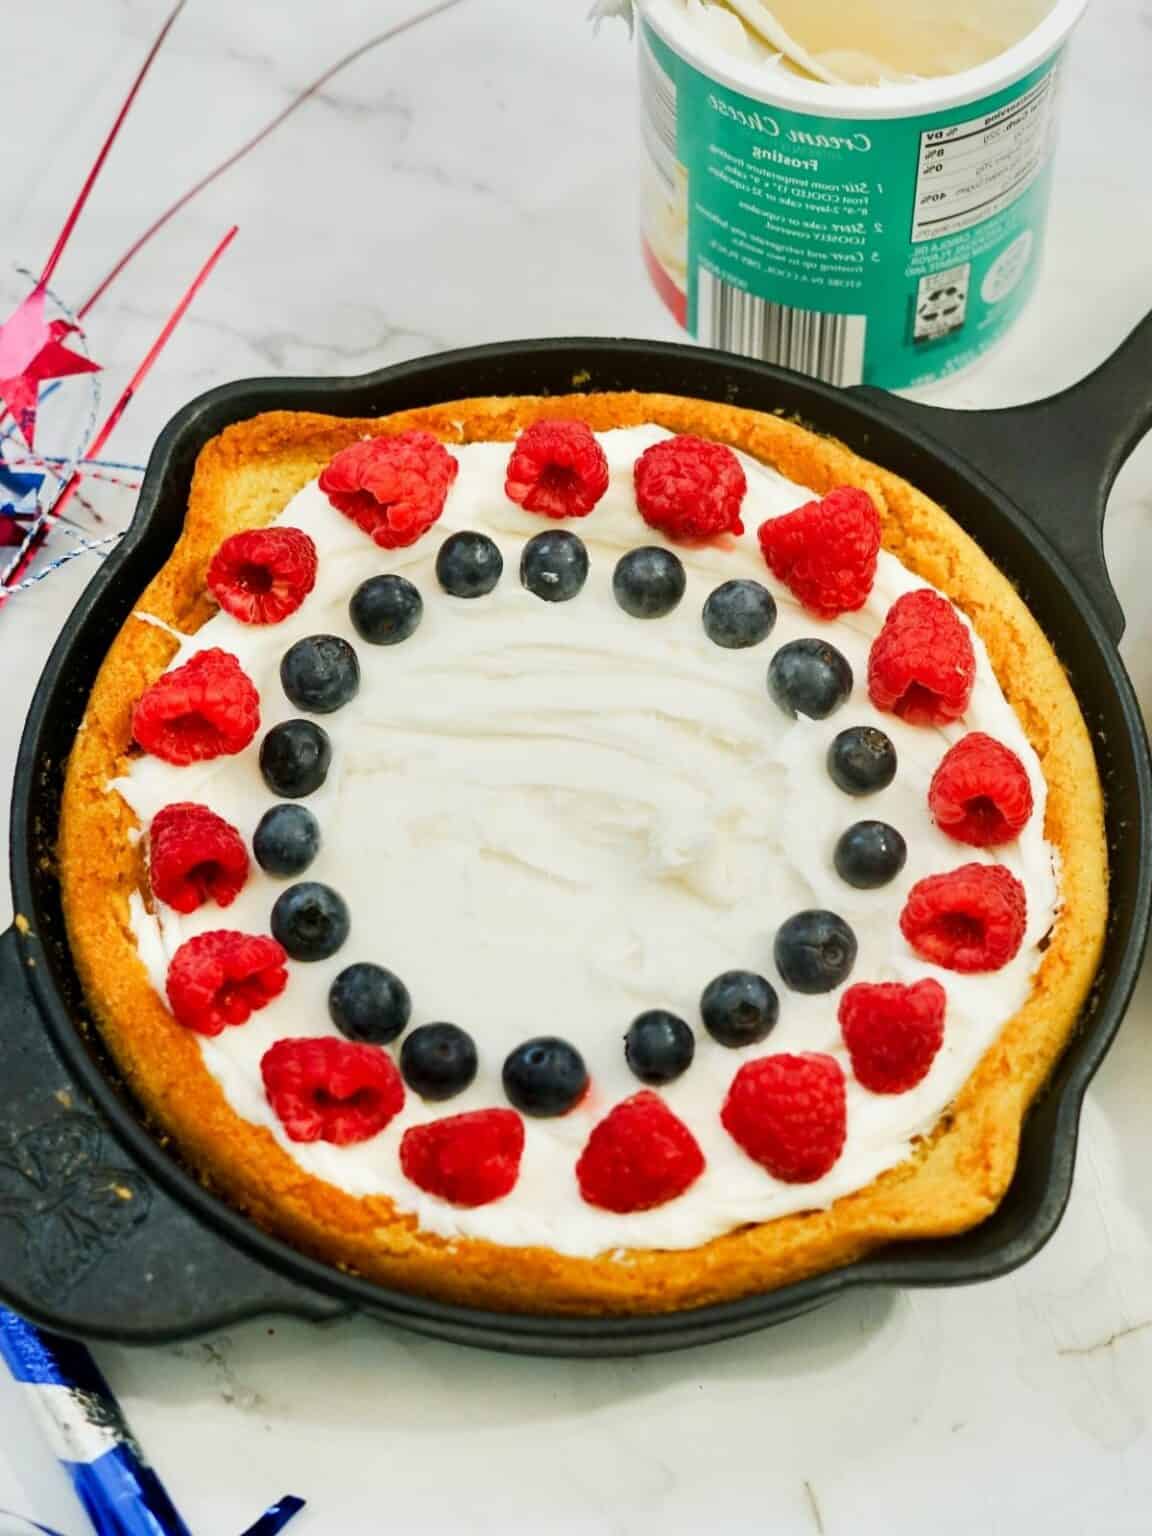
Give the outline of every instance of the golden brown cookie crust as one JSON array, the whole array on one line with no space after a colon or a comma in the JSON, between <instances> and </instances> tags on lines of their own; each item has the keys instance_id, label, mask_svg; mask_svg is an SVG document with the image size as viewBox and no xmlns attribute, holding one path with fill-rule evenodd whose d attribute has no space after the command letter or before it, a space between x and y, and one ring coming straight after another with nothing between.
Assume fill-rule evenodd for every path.
<instances>
[{"instance_id":1,"label":"golden brown cookie crust","mask_svg":"<svg viewBox=\"0 0 1152 1536\"><path fill-rule=\"evenodd\" d=\"M1045 835L1060 852L1063 911L1024 1006L1009 1020L941 1122L906 1161L829 1208L744 1227L688 1251L633 1251L587 1259L429 1234L385 1197L356 1198L306 1173L267 1131L238 1117L203 1062L197 1039L176 1024L148 980L129 922L129 895L147 889L130 809L107 785L130 761L132 705L175 654L175 642L160 627L130 616L101 668L69 763L60 822L61 881L71 946L91 1010L129 1084L157 1129L172 1136L201 1178L264 1226L323 1259L401 1289L499 1310L564 1313L641 1313L699 1306L769 1289L854 1260L883 1242L956 1233L986 1219L1003 1196L1014 1170L1021 1121L1074 1029L1098 965L1107 912L1107 867L1101 790L1087 728L1065 675L1047 640L1010 583L942 509L905 482L831 441L777 416L671 396L630 393L459 401L366 421L292 412L268 413L227 429L205 447L197 463L184 531L169 561L142 595L137 610L192 633L217 610L204 589L208 560L225 535L271 522L338 450L358 438L421 428L449 443L509 439L540 417L581 418L597 431L649 423L730 443L821 494L844 483L869 489L881 513L884 546L963 609L981 636L1002 687L1039 757L1049 789Z\"/></svg>"}]
</instances>

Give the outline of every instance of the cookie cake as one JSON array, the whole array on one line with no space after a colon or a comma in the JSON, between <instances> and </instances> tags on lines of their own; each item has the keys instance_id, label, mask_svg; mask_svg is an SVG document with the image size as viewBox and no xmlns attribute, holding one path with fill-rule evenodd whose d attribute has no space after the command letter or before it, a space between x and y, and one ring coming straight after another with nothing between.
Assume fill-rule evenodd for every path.
<instances>
[{"instance_id":1,"label":"cookie cake","mask_svg":"<svg viewBox=\"0 0 1152 1536\"><path fill-rule=\"evenodd\" d=\"M1058 660L1018 594L946 512L902 480L793 422L724 404L633 393L457 401L370 421L277 412L226 429L199 456L182 537L105 658L68 766L59 847L66 918L91 1013L148 1116L206 1182L299 1247L391 1286L495 1309L607 1314L691 1307L779 1286L897 1240L954 1233L985 1219L1009 1186L1022 1120L1074 1027L1098 963L1108 903L1102 798L1087 729Z\"/></svg>"}]
</instances>

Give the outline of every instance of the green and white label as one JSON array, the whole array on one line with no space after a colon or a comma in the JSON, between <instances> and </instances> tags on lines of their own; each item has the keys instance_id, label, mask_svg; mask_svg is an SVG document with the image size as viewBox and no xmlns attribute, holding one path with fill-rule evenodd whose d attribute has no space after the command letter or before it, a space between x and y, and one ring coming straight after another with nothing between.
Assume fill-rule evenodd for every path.
<instances>
[{"instance_id":1,"label":"green and white label","mask_svg":"<svg viewBox=\"0 0 1152 1536\"><path fill-rule=\"evenodd\" d=\"M792 112L742 95L698 72L645 24L640 29L640 73L646 155L642 215L648 264L659 290L693 335L706 344L790 366L839 384L866 383L898 388L936 380L970 364L1008 328L1031 291L1036 274L1048 199L1058 55L1014 85L977 103L914 118L857 120Z\"/></svg>"}]
</instances>

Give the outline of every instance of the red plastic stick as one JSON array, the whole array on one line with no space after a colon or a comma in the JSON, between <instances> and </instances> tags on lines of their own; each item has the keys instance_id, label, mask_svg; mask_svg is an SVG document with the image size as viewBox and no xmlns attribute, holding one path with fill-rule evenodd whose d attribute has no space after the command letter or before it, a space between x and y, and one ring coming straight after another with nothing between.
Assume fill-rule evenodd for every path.
<instances>
[{"instance_id":1,"label":"red plastic stick","mask_svg":"<svg viewBox=\"0 0 1152 1536\"><path fill-rule=\"evenodd\" d=\"M177 0L139 69L131 87L123 102L99 153L59 234L39 279L40 286L48 284L61 257L101 170L140 88L168 34L187 0Z\"/></svg>"},{"instance_id":2,"label":"red plastic stick","mask_svg":"<svg viewBox=\"0 0 1152 1536\"><path fill-rule=\"evenodd\" d=\"M148 226L110 270L77 311L78 319L86 315L140 250L184 207L220 176L252 151L278 127L340 72L383 43L460 4L463 0L440 0L440 2L377 34L332 64L241 146L192 185Z\"/></svg>"}]
</instances>

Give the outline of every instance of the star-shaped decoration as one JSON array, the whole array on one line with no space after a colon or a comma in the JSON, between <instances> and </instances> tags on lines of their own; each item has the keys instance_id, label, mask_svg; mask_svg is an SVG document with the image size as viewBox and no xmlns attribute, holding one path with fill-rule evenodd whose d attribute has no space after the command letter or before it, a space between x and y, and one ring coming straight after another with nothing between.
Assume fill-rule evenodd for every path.
<instances>
[{"instance_id":1,"label":"star-shaped decoration","mask_svg":"<svg viewBox=\"0 0 1152 1536\"><path fill-rule=\"evenodd\" d=\"M0 549L14 548L24 542L28 532L27 522L10 513L5 509L0 509Z\"/></svg>"},{"instance_id":2,"label":"star-shaped decoration","mask_svg":"<svg viewBox=\"0 0 1152 1536\"><path fill-rule=\"evenodd\" d=\"M46 289L39 283L0 328L0 400L11 414L28 447L33 447L40 385L48 380L97 371L100 365L64 346L63 338L78 328L63 319L47 320L45 316Z\"/></svg>"}]
</instances>

